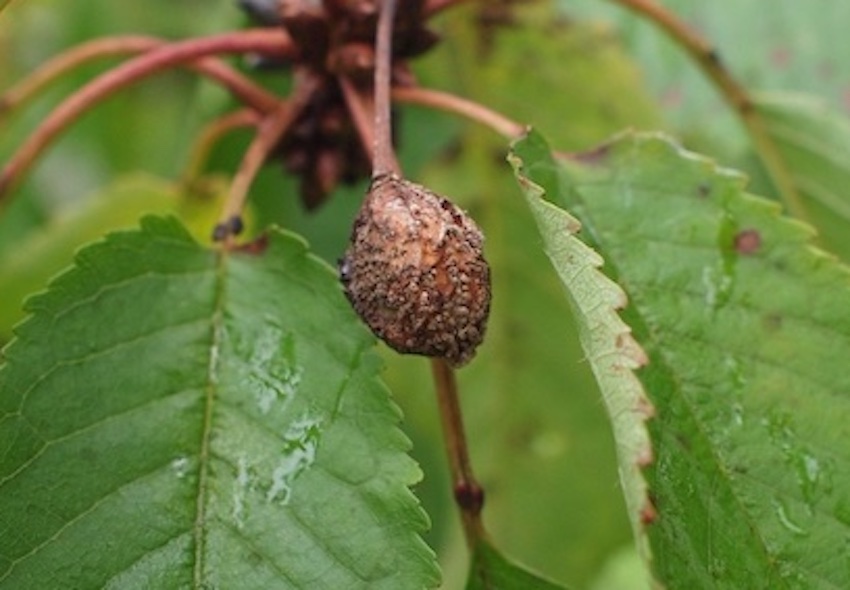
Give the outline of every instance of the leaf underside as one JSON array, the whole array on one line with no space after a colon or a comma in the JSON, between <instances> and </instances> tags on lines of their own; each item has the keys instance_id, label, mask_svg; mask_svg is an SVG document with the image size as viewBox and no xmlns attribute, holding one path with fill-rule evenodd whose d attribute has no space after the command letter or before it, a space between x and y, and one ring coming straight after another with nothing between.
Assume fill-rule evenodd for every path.
<instances>
[{"instance_id":1,"label":"leaf underside","mask_svg":"<svg viewBox=\"0 0 850 590\"><path fill-rule=\"evenodd\" d=\"M652 510L646 491L646 483L640 470L653 457L645 422L653 413L652 407L634 371L646 363L646 354L632 338L629 327L619 318L618 311L626 304L626 296L620 287L598 270L603 261L599 255L574 236L580 229L580 223L564 210L543 199L543 190L529 178L528 166L534 167L515 152L508 157L534 217L548 256L568 294L578 324L582 345L601 391L615 435L621 479L633 529L640 534L640 516ZM646 552L644 535L637 536L642 552Z\"/></svg>"},{"instance_id":2,"label":"leaf underside","mask_svg":"<svg viewBox=\"0 0 850 590\"><path fill-rule=\"evenodd\" d=\"M812 232L801 224L781 218L775 205L745 193L743 177L681 149L659 135L629 134L576 160L555 162L544 140L534 132L514 148L530 179L543 187L552 203L577 215L584 225L580 235L606 257L605 271L622 285L631 300L623 315L649 356L649 364L638 372L657 413L648 423L655 459L645 472L655 513L644 513L642 526L649 536L656 579L672 588L842 588L848 578L847 542L850 532L850 376L845 369L850 353L850 278L842 264L810 246Z\"/></svg>"},{"instance_id":3,"label":"leaf underside","mask_svg":"<svg viewBox=\"0 0 850 590\"><path fill-rule=\"evenodd\" d=\"M29 320L17 329L17 339L6 349L0 387L0 588L418 588L435 586L439 579L432 553L418 537L428 521L407 487L421 476L405 453L410 443L397 428L399 413L376 377L379 365L371 350L373 341L350 310L329 267L308 255L302 241L275 231L252 252L221 254L199 247L176 221L146 217L140 231L113 234L78 254L74 269L54 281L46 293L28 301Z\"/></svg>"}]
</instances>

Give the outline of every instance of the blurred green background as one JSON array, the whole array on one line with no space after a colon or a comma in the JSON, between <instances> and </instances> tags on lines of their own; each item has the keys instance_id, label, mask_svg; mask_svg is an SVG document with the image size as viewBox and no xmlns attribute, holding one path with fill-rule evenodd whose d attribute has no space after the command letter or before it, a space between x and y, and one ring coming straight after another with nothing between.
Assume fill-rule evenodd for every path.
<instances>
[{"instance_id":1,"label":"blurred green background","mask_svg":"<svg viewBox=\"0 0 850 590\"><path fill-rule=\"evenodd\" d=\"M487 493L485 520L496 545L511 556L575 588L623 590L646 587L641 568L631 548L631 534L620 493L610 428L569 317L569 308L504 161L507 144L491 132L442 114L405 106L402 110L400 151L408 176L456 199L483 225L494 278L493 314L486 341L477 360L459 373L473 459ZM476 4L446 12L434 23L445 42L415 65L422 84L471 97L541 129L562 150L589 148L622 128L662 129L680 136L688 145L753 173L759 190L768 193L739 124L687 59L649 24L603 0L522 3L515 22L490 34L476 27ZM188 192L177 182L186 169L196 134L211 120L234 106L226 92L179 70L153 78L118 94L82 119L43 158L0 215L0 342L9 341L12 324L21 317L21 295L43 286L48 277L69 263L75 248L113 228L130 226L144 212L178 212L206 239L220 197L251 136L236 132L217 147L207 165L205 190ZM850 16L850 5L836 0L764 0L703 2L681 0L664 2L715 41L734 72L754 88L806 91L826 99L835 109L850 112L850 88L849 37L840 29ZM142 2L16 0L0 14L0 89L7 89L28 72L61 50L97 36L140 33L176 39L242 27L247 21L232 0L146 0ZM405 427L426 477L416 491L434 521L428 541L441 555L447 588L462 587L467 557L453 505L426 361L385 351L387 381L405 414ZM251 192L254 227L275 223L305 234L316 252L333 263L341 254L364 187L344 188L312 216L298 202L295 183L272 164L262 172ZM0 118L0 158L4 161L57 101L117 60L87 66L62 80L24 110ZM286 88L284 75L267 72L251 74L273 88Z\"/></svg>"}]
</instances>

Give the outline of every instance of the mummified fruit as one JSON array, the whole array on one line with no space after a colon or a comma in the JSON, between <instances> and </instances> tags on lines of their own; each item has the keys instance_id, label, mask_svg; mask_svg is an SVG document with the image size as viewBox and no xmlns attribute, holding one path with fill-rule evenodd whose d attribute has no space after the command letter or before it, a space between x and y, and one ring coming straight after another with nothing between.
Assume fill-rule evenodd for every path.
<instances>
[{"instance_id":1,"label":"mummified fruit","mask_svg":"<svg viewBox=\"0 0 850 590\"><path fill-rule=\"evenodd\" d=\"M354 223L350 245L340 266L341 279L347 296L356 311L376 335L397 351L444 358L454 367L470 361L483 338L490 305L490 272L482 253L483 235L470 217L447 199L393 174L375 177Z\"/></svg>"}]
</instances>

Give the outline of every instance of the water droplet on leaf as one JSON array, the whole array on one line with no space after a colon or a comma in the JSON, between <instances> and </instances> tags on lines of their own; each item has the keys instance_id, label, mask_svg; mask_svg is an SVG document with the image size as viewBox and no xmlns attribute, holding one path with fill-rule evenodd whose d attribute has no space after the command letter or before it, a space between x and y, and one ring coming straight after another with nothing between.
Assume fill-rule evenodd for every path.
<instances>
[{"instance_id":1,"label":"water droplet on leaf","mask_svg":"<svg viewBox=\"0 0 850 590\"><path fill-rule=\"evenodd\" d=\"M789 510L783 501L775 498L773 504L776 515L780 523L785 529L798 536L807 536L810 534L793 520Z\"/></svg>"},{"instance_id":2,"label":"water droplet on leaf","mask_svg":"<svg viewBox=\"0 0 850 590\"><path fill-rule=\"evenodd\" d=\"M294 481L314 463L320 437L320 421L307 418L302 418L291 425L283 437L284 441L282 456L271 474L271 485L267 491L265 499L269 502L279 502L284 505L290 502L292 495Z\"/></svg>"}]
</instances>

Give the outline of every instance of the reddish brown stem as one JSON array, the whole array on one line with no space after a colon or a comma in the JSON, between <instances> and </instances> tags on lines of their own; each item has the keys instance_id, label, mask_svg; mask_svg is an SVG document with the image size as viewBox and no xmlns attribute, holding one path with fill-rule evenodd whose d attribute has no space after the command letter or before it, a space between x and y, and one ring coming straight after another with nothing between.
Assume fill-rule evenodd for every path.
<instances>
[{"instance_id":1,"label":"reddish brown stem","mask_svg":"<svg viewBox=\"0 0 850 590\"><path fill-rule=\"evenodd\" d=\"M652 21L663 30L691 56L705 74L715 85L723 97L738 114L756 148L758 154L790 211L800 219L807 219L808 214L798 189L776 144L768 132L763 117L754 105L746 89L736 80L725 66L717 51L713 46L673 13L653 0L611 0L628 8Z\"/></svg>"},{"instance_id":2,"label":"reddish brown stem","mask_svg":"<svg viewBox=\"0 0 850 590\"><path fill-rule=\"evenodd\" d=\"M363 147L374 166L375 156L374 150L375 146L374 126L375 116L375 107L369 96L358 90L354 83L344 77L340 77L339 82L347 107Z\"/></svg>"},{"instance_id":3,"label":"reddish brown stem","mask_svg":"<svg viewBox=\"0 0 850 590\"><path fill-rule=\"evenodd\" d=\"M400 102L430 107L460 115L489 127L508 139L516 139L525 133L526 127L481 104L449 93L418 87L395 87L392 92L392 97Z\"/></svg>"},{"instance_id":4,"label":"reddish brown stem","mask_svg":"<svg viewBox=\"0 0 850 590\"><path fill-rule=\"evenodd\" d=\"M237 129L253 126L258 126L262 120L260 114L250 109L241 109L221 117L206 125L194 144L184 176L183 183L188 185L199 175L213 148L223 136Z\"/></svg>"},{"instance_id":5,"label":"reddish brown stem","mask_svg":"<svg viewBox=\"0 0 850 590\"><path fill-rule=\"evenodd\" d=\"M231 33L174 43L151 51L131 60L100 76L72 95L57 107L19 149L0 174L0 197L11 192L16 182L31 166L44 149L72 122L94 105L116 91L154 73L213 54L257 52L272 54L286 54L291 51L292 45L287 35L281 31L260 29ZM235 80L229 78L229 82L219 80L226 86ZM238 88L227 86L235 93L240 93Z\"/></svg>"},{"instance_id":6,"label":"reddish brown stem","mask_svg":"<svg viewBox=\"0 0 850 590\"><path fill-rule=\"evenodd\" d=\"M443 359L432 359L431 363L433 376L437 391L438 405L452 480L455 499L460 509L463 528L468 547L473 548L486 536L481 517L485 493L474 477L468 450L454 370Z\"/></svg>"},{"instance_id":7,"label":"reddish brown stem","mask_svg":"<svg viewBox=\"0 0 850 590\"><path fill-rule=\"evenodd\" d=\"M270 114L263 120L255 137L244 156L231 185L228 198L224 205L217 225L212 238L217 241L225 241L229 246L231 236L238 234L242 228L242 214L250 186L272 150L281 140L294 121L311 100L319 82L311 77L302 77L297 80L292 96L289 100L279 103L277 110Z\"/></svg>"},{"instance_id":8,"label":"reddish brown stem","mask_svg":"<svg viewBox=\"0 0 850 590\"><path fill-rule=\"evenodd\" d=\"M48 85L70 71L93 60L144 52L160 44L159 39L143 36L120 36L93 40L69 49L65 51L41 65L28 76L0 96L0 114L4 114L17 108L40 92Z\"/></svg>"},{"instance_id":9,"label":"reddish brown stem","mask_svg":"<svg viewBox=\"0 0 850 590\"><path fill-rule=\"evenodd\" d=\"M396 7L396 0L384 0L379 16L376 39L376 63L374 79L374 93L375 99L373 140L374 140L373 177L392 172L400 175L401 169L397 159L392 141L391 103L390 96L392 80L392 38Z\"/></svg>"},{"instance_id":10,"label":"reddish brown stem","mask_svg":"<svg viewBox=\"0 0 850 590\"><path fill-rule=\"evenodd\" d=\"M145 36L130 35L103 38L81 44L66 51L38 67L33 73L0 96L0 117L21 106L40 92L48 85L74 69L92 61L117 56L142 53L168 45L166 41L157 38ZM218 59L208 57L186 64L191 68L220 82L231 89L244 103L263 111L274 110L277 101L275 97Z\"/></svg>"}]
</instances>

